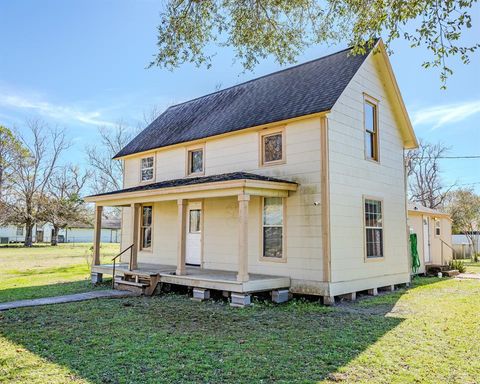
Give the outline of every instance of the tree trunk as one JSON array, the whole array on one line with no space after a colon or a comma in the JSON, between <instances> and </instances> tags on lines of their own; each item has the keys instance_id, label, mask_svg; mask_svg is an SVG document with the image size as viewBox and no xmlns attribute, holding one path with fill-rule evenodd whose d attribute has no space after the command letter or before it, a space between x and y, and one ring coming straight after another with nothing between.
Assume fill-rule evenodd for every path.
<instances>
[{"instance_id":1,"label":"tree trunk","mask_svg":"<svg viewBox=\"0 0 480 384\"><path fill-rule=\"evenodd\" d=\"M53 227L53 231L51 239L51 245L53 246L57 246L58 244L58 239L59 227L54 225Z\"/></svg>"},{"instance_id":2,"label":"tree trunk","mask_svg":"<svg viewBox=\"0 0 480 384\"><path fill-rule=\"evenodd\" d=\"M33 243L33 230L34 224L30 222L27 222L25 226L26 227L26 231L24 245L26 247L31 247Z\"/></svg>"}]
</instances>

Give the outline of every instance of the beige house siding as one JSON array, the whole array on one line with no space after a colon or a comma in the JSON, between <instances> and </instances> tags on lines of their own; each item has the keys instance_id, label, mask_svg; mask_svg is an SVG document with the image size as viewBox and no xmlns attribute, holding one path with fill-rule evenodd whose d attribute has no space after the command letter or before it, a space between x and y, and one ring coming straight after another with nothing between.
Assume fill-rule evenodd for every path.
<instances>
[{"instance_id":1,"label":"beige house siding","mask_svg":"<svg viewBox=\"0 0 480 384\"><path fill-rule=\"evenodd\" d=\"M410 278L406 217L406 201L403 159L403 140L400 133L400 117L394 114L399 99L390 96L392 85L386 86L388 75L380 72L382 55L370 55L363 64L328 115L328 140L330 211L330 237L331 261L323 258L322 229L322 203L321 185L321 128L324 117L309 117L283 125L286 150L286 163L262 167L260 163L260 130L247 130L217 138L204 139L204 172L206 176L238 171L249 172L291 180L299 183L298 190L286 198L284 228L286 257L284 262L261 260L261 198L253 196L249 203L248 240L248 271L254 273L288 276L292 279L291 291L331 296L389 285L408 282ZM238 270L238 203L236 197L203 199L203 248L202 267L234 271ZM176 201L154 204L153 243L152 252L139 252L137 261L176 265L177 213ZM363 200L366 196L383 200L384 226L384 259L375 261L365 261ZM186 177L186 153L189 143L151 152L155 157L155 182ZM365 159L363 116L364 93L378 100L379 126L379 164ZM131 187L139 184L140 159L149 154L125 157L125 187ZM131 244L130 208L124 208L122 231L122 248ZM328 239L328 231L323 236Z\"/></svg>"},{"instance_id":2,"label":"beige house siding","mask_svg":"<svg viewBox=\"0 0 480 384\"><path fill-rule=\"evenodd\" d=\"M356 74L347 88L337 102L329 115L330 154L331 236L332 294L334 295L386 284L409 282L409 264L407 250L406 214L403 157L403 143L390 99L378 71L377 60L381 60L380 55L370 55ZM384 259L375 261L365 261L363 201L364 197L373 197L383 201ZM379 152L379 163L365 159L363 112L364 93L378 100Z\"/></svg>"},{"instance_id":3,"label":"beige house siding","mask_svg":"<svg viewBox=\"0 0 480 384\"><path fill-rule=\"evenodd\" d=\"M316 117L290 123L285 126L286 163L262 168L259 161L259 131L249 131L222 138L205 140L205 176L237 171L238 170L293 180L300 184L298 191L286 199L285 230L286 262L260 261L261 245L261 197L251 197L249 209L249 272L276 275L285 275L298 279L322 280L321 206L313 203L321 200L320 185L320 118ZM236 197L205 199L203 203L203 267L207 268L237 271L238 235L238 205ZM152 262L176 265L176 224L177 217L176 202L155 203L153 249L149 252L138 251L138 262ZM185 177L187 145L180 147L155 151L156 174L155 181ZM125 187L139 185L140 159L145 156L125 158ZM122 238L122 249L131 244L130 208L124 208L122 224L124 230Z\"/></svg>"}]
</instances>

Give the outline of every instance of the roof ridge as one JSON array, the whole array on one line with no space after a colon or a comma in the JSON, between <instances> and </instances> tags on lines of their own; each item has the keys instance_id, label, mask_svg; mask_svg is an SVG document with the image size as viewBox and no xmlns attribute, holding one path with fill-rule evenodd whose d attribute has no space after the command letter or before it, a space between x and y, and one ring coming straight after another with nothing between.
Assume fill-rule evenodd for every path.
<instances>
[{"instance_id":1,"label":"roof ridge","mask_svg":"<svg viewBox=\"0 0 480 384\"><path fill-rule=\"evenodd\" d=\"M180 103L169 106L165 111L172 108L204 98L210 96L220 93L233 88L239 87L246 84L268 77L300 67L318 61L322 60L327 58L353 49L353 45L349 47L332 53L324 56L291 66L291 67L281 69L277 71L273 72L245 81L241 83L237 84L200 96L185 101Z\"/></svg>"}]
</instances>

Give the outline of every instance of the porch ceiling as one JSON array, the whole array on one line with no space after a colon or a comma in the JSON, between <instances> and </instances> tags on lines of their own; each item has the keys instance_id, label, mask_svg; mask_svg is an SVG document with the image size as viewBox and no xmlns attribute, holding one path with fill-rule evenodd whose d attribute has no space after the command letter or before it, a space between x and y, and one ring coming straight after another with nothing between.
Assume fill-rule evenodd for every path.
<instances>
[{"instance_id":1,"label":"porch ceiling","mask_svg":"<svg viewBox=\"0 0 480 384\"><path fill-rule=\"evenodd\" d=\"M287 197L289 192L297 190L298 184L294 182L245 172L236 172L226 174L197 177L190 177L147 184L102 194L89 196L84 199L88 202L94 202L98 205L105 206L126 206L134 203L162 201L182 199L192 199L227 196L235 196L241 194L246 194L270 197Z\"/></svg>"}]
</instances>

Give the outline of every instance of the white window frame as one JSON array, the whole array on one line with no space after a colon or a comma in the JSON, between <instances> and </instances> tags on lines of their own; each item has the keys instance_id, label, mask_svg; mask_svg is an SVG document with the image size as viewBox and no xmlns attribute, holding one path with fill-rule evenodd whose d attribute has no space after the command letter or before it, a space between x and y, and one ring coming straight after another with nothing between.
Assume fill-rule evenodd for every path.
<instances>
[{"instance_id":1,"label":"white window frame","mask_svg":"<svg viewBox=\"0 0 480 384\"><path fill-rule=\"evenodd\" d=\"M269 197L262 197L260 207L260 248L259 252L260 256L260 261L277 262L283 263L287 261L286 256L286 199L281 197L282 203L282 225L264 225L264 210L265 200ZM278 258L274 257L270 257L264 256L264 227L282 227L282 257Z\"/></svg>"},{"instance_id":2,"label":"white window frame","mask_svg":"<svg viewBox=\"0 0 480 384\"><path fill-rule=\"evenodd\" d=\"M140 179L140 183L149 183L155 180L155 164L156 156L154 155L150 155L152 156L146 156L141 158L140 161L140 173L139 177ZM143 178L142 174L144 170L149 170L151 169L152 171L152 178L147 180L143 180ZM147 159L151 158L152 158L152 166L150 167L143 167L143 160Z\"/></svg>"},{"instance_id":3,"label":"white window frame","mask_svg":"<svg viewBox=\"0 0 480 384\"><path fill-rule=\"evenodd\" d=\"M362 218L363 222L364 252L364 261L367 262L383 261L385 258L385 234L384 225L385 219L384 208L384 204L383 199L377 197L369 196L364 196L363 201L363 214ZM382 234L382 244L381 242L382 256L368 256L367 231L369 229L380 229ZM381 222L381 226L367 226L366 217L366 205L367 201L380 202Z\"/></svg>"},{"instance_id":4,"label":"white window frame","mask_svg":"<svg viewBox=\"0 0 480 384\"><path fill-rule=\"evenodd\" d=\"M265 167L272 166L286 163L286 152L285 127L284 126L280 127L277 127L260 131L259 134L259 167ZM265 161L265 145L264 141L266 137L272 136L281 134L282 146L282 157L280 160L270 161Z\"/></svg>"},{"instance_id":5,"label":"white window frame","mask_svg":"<svg viewBox=\"0 0 480 384\"><path fill-rule=\"evenodd\" d=\"M24 236L24 227L22 226L17 226L16 229L16 236Z\"/></svg>"}]
</instances>

